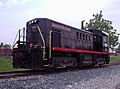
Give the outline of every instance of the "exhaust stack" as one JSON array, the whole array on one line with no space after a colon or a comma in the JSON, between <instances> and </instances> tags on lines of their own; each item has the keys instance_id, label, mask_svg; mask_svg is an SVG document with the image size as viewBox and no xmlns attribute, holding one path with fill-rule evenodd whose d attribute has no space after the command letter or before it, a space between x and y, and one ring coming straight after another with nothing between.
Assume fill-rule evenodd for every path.
<instances>
[{"instance_id":1,"label":"exhaust stack","mask_svg":"<svg viewBox=\"0 0 120 89\"><path fill-rule=\"evenodd\" d=\"M84 22L86 20L81 21L81 29L84 29Z\"/></svg>"}]
</instances>

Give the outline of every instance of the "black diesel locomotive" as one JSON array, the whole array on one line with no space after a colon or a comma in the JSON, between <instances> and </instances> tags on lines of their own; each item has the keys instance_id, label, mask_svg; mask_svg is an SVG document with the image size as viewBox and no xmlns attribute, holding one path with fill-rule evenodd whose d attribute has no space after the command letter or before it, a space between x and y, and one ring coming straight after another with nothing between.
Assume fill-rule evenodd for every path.
<instances>
[{"instance_id":1,"label":"black diesel locomotive","mask_svg":"<svg viewBox=\"0 0 120 89\"><path fill-rule=\"evenodd\" d=\"M26 28L26 32L24 28L21 34L21 30L19 30L19 35L18 42L17 40L13 47L13 67L16 68L25 68L37 70L41 69L50 68L55 68L72 66L74 67L78 66L91 65L101 65L109 63L109 57L108 38L108 34L99 30L92 29L90 30L85 30L76 28L45 18L36 18L32 20L27 22Z\"/></svg>"}]
</instances>

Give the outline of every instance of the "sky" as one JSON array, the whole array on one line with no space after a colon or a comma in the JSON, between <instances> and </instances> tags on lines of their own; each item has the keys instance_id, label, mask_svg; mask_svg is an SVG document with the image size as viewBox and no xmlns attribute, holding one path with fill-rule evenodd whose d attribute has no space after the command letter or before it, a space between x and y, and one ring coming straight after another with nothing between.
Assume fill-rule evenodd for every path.
<instances>
[{"instance_id":1,"label":"sky","mask_svg":"<svg viewBox=\"0 0 120 89\"><path fill-rule=\"evenodd\" d=\"M92 15L98 13L102 10L104 20L105 19L110 20L114 23L112 25L116 30L117 28L117 33L120 33L120 11L120 0L0 0L0 42L2 42L8 44L13 45L14 40L17 32L18 32L19 29L21 29L26 26L26 22L32 19L37 18L48 18L74 27L79 28L81 27L80 24L82 20L84 20L88 23L89 19L93 18Z\"/></svg>"}]
</instances>

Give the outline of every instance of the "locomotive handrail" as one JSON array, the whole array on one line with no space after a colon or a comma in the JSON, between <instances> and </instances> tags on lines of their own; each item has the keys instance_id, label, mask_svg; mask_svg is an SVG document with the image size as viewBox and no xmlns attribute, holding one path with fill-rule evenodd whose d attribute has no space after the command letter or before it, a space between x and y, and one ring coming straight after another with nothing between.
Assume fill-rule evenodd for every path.
<instances>
[{"instance_id":1,"label":"locomotive handrail","mask_svg":"<svg viewBox=\"0 0 120 89\"><path fill-rule=\"evenodd\" d=\"M52 44L51 46L52 42L52 32L58 32L54 30L50 30L49 35L49 60L52 56L52 51L51 53L52 49Z\"/></svg>"},{"instance_id":2,"label":"locomotive handrail","mask_svg":"<svg viewBox=\"0 0 120 89\"><path fill-rule=\"evenodd\" d=\"M18 31L15 37L15 39L12 46L14 49L14 46L17 44L15 42L17 38L19 31Z\"/></svg>"},{"instance_id":3,"label":"locomotive handrail","mask_svg":"<svg viewBox=\"0 0 120 89\"><path fill-rule=\"evenodd\" d=\"M26 43L24 42L24 38L25 36L24 36L25 35L24 32L21 35L20 32L22 30L25 31L25 28L22 29L19 29L19 31L17 33L15 37L15 39L12 46L14 48L15 45L17 44L18 41L20 41L20 38L23 37L23 42L22 43ZM16 42L16 40L19 34L19 40ZM22 36L23 35L23 36ZM16 43L15 43L16 42Z\"/></svg>"},{"instance_id":4,"label":"locomotive handrail","mask_svg":"<svg viewBox=\"0 0 120 89\"><path fill-rule=\"evenodd\" d=\"M14 43L13 41L13 46L11 47L15 48L13 47L17 44L18 40L15 44L15 42L19 33L19 41L21 36L20 35L20 31L24 29L19 29L19 30L16 35L15 38Z\"/></svg>"},{"instance_id":5,"label":"locomotive handrail","mask_svg":"<svg viewBox=\"0 0 120 89\"><path fill-rule=\"evenodd\" d=\"M52 30L48 33L50 34L49 37L49 60L51 57L51 48L52 50L51 46L51 42L52 38L51 37L53 30Z\"/></svg>"},{"instance_id":6,"label":"locomotive handrail","mask_svg":"<svg viewBox=\"0 0 120 89\"><path fill-rule=\"evenodd\" d=\"M31 28L37 28L42 39L43 43L43 47L40 48L43 48L43 58L45 58L45 41L43 35L39 26L34 26Z\"/></svg>"}]
</instances>

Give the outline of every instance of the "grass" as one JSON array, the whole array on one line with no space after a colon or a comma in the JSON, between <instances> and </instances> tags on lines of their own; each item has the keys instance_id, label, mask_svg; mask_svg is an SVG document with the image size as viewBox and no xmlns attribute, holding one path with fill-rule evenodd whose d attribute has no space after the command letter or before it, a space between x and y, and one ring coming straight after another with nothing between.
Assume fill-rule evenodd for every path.
<instances>
[{"instance_id":1,"label":"grass","mask_svg":"<svg viewBox=\"0 0 120 89\"><path fill-rule=\"evenodd\" d=\"M17 71L28 70L26 69L22 69L20 68L16 69L12 67L12 59L10 58L0 58L0 72L4 72ZM116 62L120 62L120 56L110 56L110 61L111 63Z\"/></svg>"},{"instance_id":2,"label":"grass","mask_svg":"<svg viewBox=\"0 0 120 89\"><path fill-rule=\"evenodd\" d=\"M113 62L111 63L116 62L120 62L120 55L118 56L112 56L114 55L110 56L110 62Z\"/></svg>"},{"instance_id":3,"label":"grass","mask_svg":"<svg viewBox=\"0 0 120 89\"><path fill-rule=\"evenodd\" d=\"M16 69L12 67L12 59L10 58L0 58L0 72L4 72L17 71L25 70L26 69L22 69L20 68Z\"/></svg>"}]
</instances>

